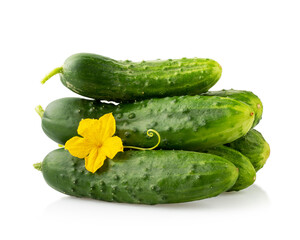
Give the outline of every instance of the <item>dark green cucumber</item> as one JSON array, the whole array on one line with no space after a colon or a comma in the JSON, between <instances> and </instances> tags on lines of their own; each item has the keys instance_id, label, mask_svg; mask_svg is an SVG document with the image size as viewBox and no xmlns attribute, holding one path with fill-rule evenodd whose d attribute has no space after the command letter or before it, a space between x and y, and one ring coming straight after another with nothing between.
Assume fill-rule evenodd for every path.
<instances>
[{"instance_id":1,"label":"dark green cucumber","mask_svg":"<svg viewBox=\"0 0 300 240\"><path fill-rule=\"evenodd\" d=\"M212 91L205 93L204 93L200 95L211 96L215 96L228 97L245 103L251 107L254 111L255 115L255 119L252 127L254 127L258 124L262 117L263 110L263 106L261 100L253 93L249 91L237 90L229 89L231 90Z\"/></svg>"},{"instance_id":2,"label":"dark green cucumber","mask_svg":"<svg viewBox=\"0 0 300 240\"><path fill-rule=\"evenodd\" d=\"M141 147L153 147L157 142L157 138L147 138L146 133L148 129L154 129L159 132L161 139L160 147L164 149L193 150L198 150L231 142L243 136L248 132L252 125L254 118L253 110L247 105L239 101L233 99L214 96L181 96L179 97L170 97L159 99L146 100L129 104L122 104L118 105L103 103L95 101L77 98L65 98L56 100L48 105L42 117L42 127L45 133L52 139L60 144L65 144L66 141L77 134L78 125L81 119L86 118L98 118L107 113L112 112L116 120L116 135L120 137L125 145Z\"/></svg>"},{"instance_id":3,"label":"dark green cucumber","mask_svg":"<svg viewBox=\"0 0 300 240\"><path fill-rule=\"evenodd\" d=\"M247 157L248 157L255 169L257 171L263 167L267 160L270 154L270 147L266 140L263 137L261 133L256 130L253 129L250 131L244 136L226 145L240 152Z\"/></svg>"},{"instance_id":4,"label":"dark green cucumber","mask_svg":"<svg viewBox=\"0 0 300 240\"><path fill-rule=\"evenodd\" d=\"M84 53L79 53L71 56L67 59L62 67L55 69L49 74L45 78L42 82L46 81L55 74L60 73L61 82L68 88L74 92L84 96L96 99L120 102L127 102L152 98L157 98L169 96L194 95L205 92L211 88L220 78L222 71L221 67L215 60L195 58L189 59L185 58L173 60L168 60L144 61L135 63L130 61L117 61L109 58L94 54Z\"/></svg>"},{"instance_id":5,"label":"dark green cucumber","mask_svg":"<svg viewBox=\"0 0 300 240\"><path fill-rule=\"evenodd\" d=\"M198 200L216 196L232 187L236 181L238 176L238 170L232 163L220 157L209 154L184 151L170 151L166 150L144 151L127 151L123 153L118 153L113 160L107 159L102 167L94 174L89 172L85 169L84 160L71 156L68 151L61 149L53 151L46 156L41 165L36 163L35 167L42 170L46 182L53 188L63 193L73 196L80 197L84 197L113 202L140 203L144 204L175 203Z\"/></svg>"},{"instance_id":6,"label":"dark green cucumber","mask_svg":"<svg viewBox=\"0 0 300 240\"><path fill-rule=\"evenodd\" d=\"M233 163L239 170L239 176L236 182L233 187L228 190L229 191L238 191L246 188L253 184L256 178L256 172L252 164L249 159L239 152L235 150L225 146L219 146L207 149L202 152L213 154L221 157Z\"/></svg>"}]
</instances>

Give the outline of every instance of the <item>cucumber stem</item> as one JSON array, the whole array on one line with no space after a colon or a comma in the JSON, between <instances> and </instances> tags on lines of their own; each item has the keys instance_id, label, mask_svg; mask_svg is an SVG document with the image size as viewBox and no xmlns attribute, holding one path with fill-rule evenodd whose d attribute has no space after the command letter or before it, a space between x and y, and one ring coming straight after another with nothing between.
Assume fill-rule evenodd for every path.
<instances>
[{"instance_id":1,"label":"cucumber stem","mask_svg":"<svg viewBox=\"0 0 300 240\"><path fill-rule=\"evenodd\" d=\"M40 171L42 171L42 163L40 162L41 163L37 163L33 164L34 168Z\"/></svg>"},{"instance_id":2,"label":"cucumber stem","mask_svg":"<svg viewBox=\"0 0 300 240\"><path fill-rule=\"evenodd\" d=\"M43 84L49 79L53 76L59 73L62 73L63 67L59 67L57 68L56 68L53 70L42 79L41 83Z\"/></svg>"},{"instance_id":3,"label":"cucumber stem","mask_svg":"<svg viewBox=\"0 0 300 240\"><path fill-rule=\"evenodd\" d=\"M44 112L44 110L41 105L38 105L35 109L35 110L39 115L42 119Z\"/></svg>"}]
</instances>

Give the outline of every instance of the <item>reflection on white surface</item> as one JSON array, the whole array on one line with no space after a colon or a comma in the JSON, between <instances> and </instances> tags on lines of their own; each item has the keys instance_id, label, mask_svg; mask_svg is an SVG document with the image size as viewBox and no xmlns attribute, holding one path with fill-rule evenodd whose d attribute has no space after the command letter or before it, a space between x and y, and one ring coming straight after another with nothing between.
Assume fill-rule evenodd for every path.
<instances>
[{"instance_id":1,"label":"reflection on white surface","mask_svg":"<svg viewBox=\"0 0 300 240\"><path fill-rule=\"evenodd\" d=\"M47 206L44 212L44 216L59 215L63 214L64 215L99 215L114 214L115 211L118 214L130 212L134 214L138 214L139 210L147 212L152 211L150 213L167 210L172 210L204 212L225 211L233 211L237 210L240 211L244 210L265 209L270 206L270 201L266 192L255 184L247 189L237 192L226 192L216 197L197 201L177 204L144 205L134 204L113 203L89 199L85 199L65 196Z\"/></svg>"}]
</instances>

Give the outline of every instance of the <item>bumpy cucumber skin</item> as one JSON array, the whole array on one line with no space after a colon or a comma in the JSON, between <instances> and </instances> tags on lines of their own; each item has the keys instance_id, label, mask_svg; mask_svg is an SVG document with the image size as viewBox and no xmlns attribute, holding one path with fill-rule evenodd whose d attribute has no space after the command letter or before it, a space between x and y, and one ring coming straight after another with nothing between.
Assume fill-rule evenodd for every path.
<instances>
[{"instance_id":1,"label":"bumpy cucumber skin","mask_svg":"<svg viewBox=\"0 0 300 240\"><path fill-rule=\"evenodd\" d=\"M136 63L128 61L117 61L109 58L94 54L84 53L80 53L71 56L66 60L63 66L63 70L60 75L61 81L66 87L80 95L96 99L120 102L129 102L152 98L159 98L168 96L195 95L208 91L218 81L221 76L222 70L221 66L215 60L195 58L189 59L185 58L173 60L144 61Z\"/></svg>"},{"instance_id":2,"label":"bumpy cucumber skin","mask_svg":"<svg viewBox=\"0 0 300 240\"><path fill-rule=\"evenodd\" d=\"M84 165L84 160L71 156L67 150L61 149L57 149L48 154L42 162L42 169L43 175L46 181L52 188L69 195L79 197L84 197L113 202L138 203L146 204L173 203L192 201L216 196L232 187L238 176L238 170L232 163L220 157L208 154L184 151L168 151L164 150L150 151L127 151L123 153L118 153L113 160L107 159L104 165L94 174L87 171Z\"/></svg>"},{"instance_id":3,"label":"bumpy cucumber skin","mask_svg":"<svg viewBox=\"0 0 300 240\"><path fill-rule=\"evenodd\" d=\"M256 171L260 170L263 167L267 160L270 154L270 147L266 140L263 137L261 133L256 130L253 129L246 134L246 135L241 138L234 141L226 145L240 152L244 155L250 160Z\"/></svg>"},{"instance_id":4,"label":"bumpy cucumber skin","mask_svg":"<svg viewBox=\"0 0 300 240\"><path fill-rule=\"evenodd\" d=\"M236 182L233 187L228 190L229 191L239 191L248 187L254 183L256 178L256 172L252 164L249 159L239 152L235 150L225 146L218 146L216 147L207 149L202 152L213 154L221 157L233 163L239 170L239 176Z\"/></svg>"},{"instance_id":5,"label":"bumpy cucumber skin","mask_svg":"<svg viewBox=\"0 0 300 240\"><path fill-rule=\"evenodd\" d=\"M237 90L231 89L230 90L212 91L205 93L204 93L200 95L209 96L215 96L228 97L245 103L251 107L254 111L255 115L255 117L252 128L254 128L260 121L262 119L263 107L262 103L258 96L256 96L253 92L241 90Z\"/></svg>"},{"instance_id":6,"label":"bumpy cucumber skin","mask_svg":"<svg viewBox=\"0 0 300 240\"><path fill-rule=\"evenodd\" d=\"M190 150L199 150L231 142L243 136L248 132L252 125L254 118L253 110L247 105L241 102L228 98L213 96L182 96L178 97L170 97L159 99L146 100L129 104L121 104L117 106L110 104L90 100L75 98L67 98L59 99L49 104L44 113L42 120L42 127L45 133L52 139L60 144L63 144L72 137L77 135L77 130L80 120L84 118L98 118L107 113L112 112L116 120L116 135L120 137L125 145L141 147L152 147L158 142L156 137L150 138L146 136L147 129L154 129L159 132L161 139L160 148L165 149Z\"/></svg>"}]
</instances>

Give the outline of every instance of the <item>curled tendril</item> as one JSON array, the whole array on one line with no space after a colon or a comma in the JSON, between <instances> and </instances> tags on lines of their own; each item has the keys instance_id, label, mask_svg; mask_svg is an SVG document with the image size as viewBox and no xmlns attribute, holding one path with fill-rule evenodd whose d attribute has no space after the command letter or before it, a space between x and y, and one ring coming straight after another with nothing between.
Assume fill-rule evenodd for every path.
<instances>
[{"instance_id":1,"label":"curled tendril","mask_svg":"<svg viewBox=\"0 0 300 240\"><path fill-rule=\"evenodd\" d=\"M157 135L158 139L158 141L156 145L150 148L143 148L132 146L123 146L123 148L128 148L140 150L152 150L156 148L160 143L161 139L160 135L156 130L152 129L148 129L147 132L147 136L152 137L154 136L153 132L154 133Z\"/></svg>"}]
</instances>

